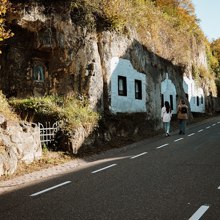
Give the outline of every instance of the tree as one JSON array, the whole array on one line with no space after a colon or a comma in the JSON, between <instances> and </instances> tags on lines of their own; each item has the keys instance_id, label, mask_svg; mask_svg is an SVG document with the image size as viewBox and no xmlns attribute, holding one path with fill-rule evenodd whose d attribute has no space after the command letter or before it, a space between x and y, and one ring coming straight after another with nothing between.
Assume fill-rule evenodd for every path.
<instances>
[{"instance_id":1,"label":"tree","mask_svg":"<svg viewBox=\"0 0 220 220\"><path fill-rule=\"evenodd\" d=\"M217 76L220 78L220 38L219 38L215 40L211 43L210 47L211 45L212 54L217 60L218 61L218 65L215 66L214 71L215 71Z\"/></svg>"},{"instance_id":2,"label":"tree","mask_svg":"<svg viewBox=\"0 0 220 220\"><path fill-rule=\"evenodd\" d=\"M12 36L13 36L13 34L10 30L6 30L5 25L6 19L5 21L5 16L7 11L9 7L9 3L8 0L0 0L0 42ZM1 49L0 52L1 54Z\"/></svg>"},{"instance_id":3,"label":"tree","mask_svg":"<svg viewBox=\"0 0 220 220\"><path fill-rule=\"evenodd\" d=\"M219 38L215 40L211 43L211 47L213 55L217 58L220 63L220 38Z\"/></svg>"},{"instance_id":4,"label":"tree","mask_svg":"<svg viewBox=\"0 0 220 220\"><path fill-rule=\"evenodd\" d=\"M213 68L214 71L216 75L216 84L218 93L218 97L220 97L220 38L217 39L210 43L210 45L213 57L217 60L216 63L216 64Z\"/></svg>"}]
</instances>

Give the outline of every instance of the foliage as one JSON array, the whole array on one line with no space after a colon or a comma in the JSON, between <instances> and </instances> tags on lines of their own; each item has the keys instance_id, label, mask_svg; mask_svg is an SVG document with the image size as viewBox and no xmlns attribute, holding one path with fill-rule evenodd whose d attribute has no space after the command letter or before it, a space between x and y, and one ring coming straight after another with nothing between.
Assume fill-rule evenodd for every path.
<instances>
[{"instance_id":1,"label":"foliage","mask_svg":"<svg viewBox=\"0 0 220 220\"><path fill-rule=\"evenodd\" d=\"M199 74L200 78L213 79L213 77L210 71L209 71L204 67L199 67Z\"/></svg>"},{"instance_id":2,"label":"foliage","mask_svg":"<svg viewBox=\"0 0 220 220\"><path fill-rule=\"evenodd\" d=\"M8 0L0 0L0 42L12 36L13 36L13 34L10 30L6 30L5 28L5 24L6 20L5 19L5 14L6 14L8 7L9 9L9 4ZM1 49L0 52L1 54Z\"/></svg>"},{"instance_id":3,"label":"foliage","mask_svg":"<svg viewBox=\"0 0 220 220\"><path fill-rule=\"evenodd\" d=\"M192 65L192 74L193 78L197 83L199 79L199 70L197 66L196 65Z\"/></svg>"},{"instance_id":4,"label":"foliage","mask_svg":"<svg viewBox=\"0 0 220 220\"><path fill-rule=\"evenodd\" d=\"M198 23L191 0L112 0L72 0L72 19L77 25L86 26L91 31L115 30L122 33L129 34L129 30L136 28L138 35L138 40L151 51L166 59L174 60L176 64L187 64L191 60L192 46L191 42L193 37L197 39L200 43L206 38L199 27Z\"/></svg>"},{"instance_id":5,"label":"foliage","mask_svg":"<svg viewBox=\"0 0 220 220\"><path fill-rule=\"evenodd\" d=\"M80 1L76 0L72 0L72 9L74 13L82 16L87 14L87 17L83 17L84 21L89 21L94 24L95 20L100 22L99 17L106 24L108 24L107 27L117 30L123 30L125 26L135 25L136 26L145 24L148 25L152 25L157 15L162 12L168 15L166 18L170 19L174 16L173 22L173 26L180 25L185 26L187 23L188 29L198 28L197 23L196 17L194 13L194 8L190 0L156 0L158 1L145 0L91 0L93 1L85 0Z\"/></svg>"},{"instance_id":6,"label":"foliage","mask_svg":"<svg viewBox=\"0 0 220 220\"><path fill-rule=\"evenodd\" d=\"M62 122L63 129L69 132L81 125L85 127L88 126L96 126L99 119L98 113L93 111L89 106L87 98L78 98L71 96L66 97L50 96L45 97L32 97L25 99L16 99L14 98L10 100L10 103L16 111L24 111L32 113L37 116L40 116L48 118L53 118L54 120L58 120Z\"/></svg>"},{"instance_id":7,"label":"foliage","mask_svg":"<svg viewBox=\"0 0 220 220\"><path fill-rule=\"evenodd\" d=\"M211 46L213 52L213 54L220 62L220 38L215 40L211 43Z\"/></svg>"},{"instance_id":8,"label":"foliage","mask_svg":"<svg viewBox=\"0 0 220 220\"><path fill-rule=\"evenodd\" d=\"M213 57L216 59L215 62L212 67L215 72L217 77L220 78L220 38L216 40L211 43L211 45L210 45Z\"/></svg>"},{"instance_id":9,"label":"foliage","mask_svg":"<svg viewBox=\"0 0 220 220\"><path fill-rule=\"evenodd\" d=\"M210 45L213 57L216 59L215 63L216 64L212 66L212 67L214 71L216 76L216 80L215 83L216 81L217 93L219 97L220 95L220 38L215 40L210 44L212 45Z\"/></svg>"},{"instance_id":10,"label":"foliage","mask_svg":"<svg viewBox=\"0 0 220 220\"><path fill-rule=\"evenodd\" d=\"M9 119L17 121L18 119L17 115L12 111L5 96L3 94L1 90L0 92L0 113L4 115L7 119Z\"/></svg>"},{"instance_id":11,"label":"foliage","mask_svg":"<svg viewBox=\"0 0 220 220\"><path fill-rule=\"evenodd\" d=\"M215 82L217 89L217 96L220 97L220 78L217 78Z\"/></svg>"}]
</instances>

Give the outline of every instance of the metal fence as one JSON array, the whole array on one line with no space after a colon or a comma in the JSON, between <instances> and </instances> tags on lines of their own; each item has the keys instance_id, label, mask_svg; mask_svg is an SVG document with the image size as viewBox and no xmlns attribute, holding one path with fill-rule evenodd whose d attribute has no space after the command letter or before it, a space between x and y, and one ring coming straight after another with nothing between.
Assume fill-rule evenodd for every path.
<instances>
[{"instance_id":1,"label":"metal fence","mask_svg":"<svg viewBox=\"0 0 220 220\"><path fill-rule=\"evenodd\" d=\"M38 125L40 129L40 134L41 144L45 144L47 145L53 141L54 141L55 136L58 130L59 130L60 124L58 121L52 124L50 122L46 122L43 124L38 122Z\"/></svg>"}]
</instances>

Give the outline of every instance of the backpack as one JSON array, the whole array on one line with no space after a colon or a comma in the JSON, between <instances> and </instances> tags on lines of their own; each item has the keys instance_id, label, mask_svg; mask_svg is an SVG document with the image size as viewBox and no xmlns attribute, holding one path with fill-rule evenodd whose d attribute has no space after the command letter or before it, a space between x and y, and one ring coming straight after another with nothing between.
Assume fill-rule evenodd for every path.
<instances>
[{"instance_id":1,"label":"backpack","mask_svg":"<svg viewBox=\"0 0 220 220\"><path fill-rule=\"evenodd\" d=\"M181 111L180 109L181 113L187 113L187 107L186 108L185 106L181 107Z\"/></svg>"}]
</instances>

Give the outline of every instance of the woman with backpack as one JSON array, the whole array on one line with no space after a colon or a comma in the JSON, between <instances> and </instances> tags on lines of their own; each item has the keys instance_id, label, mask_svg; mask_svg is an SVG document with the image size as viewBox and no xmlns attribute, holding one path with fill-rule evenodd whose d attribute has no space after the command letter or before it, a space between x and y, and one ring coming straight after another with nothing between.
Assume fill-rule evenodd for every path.
<instances>
[{"instance_id":1,"label":"woman with backpack","mask_svg":"<svg viewBox=\"0 0 220 220\"><path fill-rule=\"evenodd\" d=\"M179 134L183 134L184 136L186 127L186 121L188 118L188 107L183 99L182 100L181 99L177 109L177 117L179 121Z\"/></svg>"},{"instance_id":2,"label":"woman with backpack","mask_svg":"<svg viewBox=\"0 0 220 220\"><path fill-rule=\"evenodd\" d=\"M165 101L164 105L161 110L161 116L163 123L166 136L170 136L169 131L170 133L170 123L172 115L172 110L168 101Z\"/></svg>"}]
</instances>

